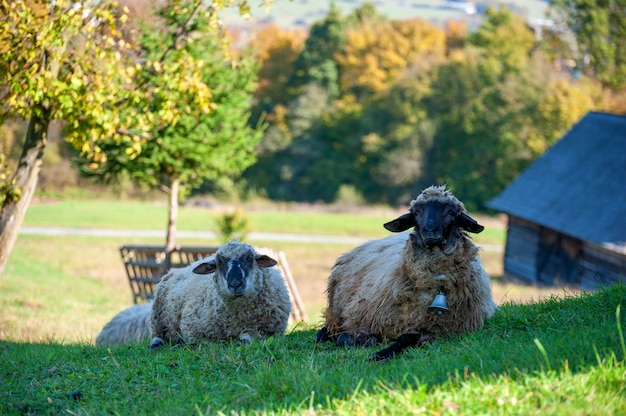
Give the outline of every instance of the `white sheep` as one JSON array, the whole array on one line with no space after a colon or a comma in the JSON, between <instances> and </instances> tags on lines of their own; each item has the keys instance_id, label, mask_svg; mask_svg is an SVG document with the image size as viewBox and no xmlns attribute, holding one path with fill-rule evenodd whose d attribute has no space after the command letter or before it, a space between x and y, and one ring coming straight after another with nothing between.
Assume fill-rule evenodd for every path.
<instances>
[{"instance_id":1,"label":"white sheep","mask_svg":"<svg viewBox=\"0 0 626 416\"><path fill-rule=\"evenodd\" d=\"M150 323L152 304L151 303L138 304L130 307L120 312L109 322L105 325L99 334L96 339L96 345L103 346L110 346L133 343L139 343L150 338Z\"/></svg>"},{"instance_id":2,"label":"white sheep","mask_svg":"<svg viewBox=\"0 0 626 416\"><path fill-rule=\"evenodd\" d=\"M221 246L213 256L194 263L184 269L171 269L161 280L155 289L155 297L151 315L152 349L166 342L185 343L194 344L204 340L212 341L238 339L249 342L256 338L283 335L287 326L291 309L291 303L283 277L275 266L277 262L268 256L256 253L253 247L241 242L230 242Z\"/></svg>"},{"instance_id":3,"label":"white sheep","mask_svg":"<svg viewBox=\"0 0 626 416\"><path fill-rule=\"evenodd\" d=\"M411 202L409 212L384 225L391 232L402 232L414 226L414 231L367 242L338 258L329 276L327 290L328 303L325 313L325 325L316 334L316 342L333 341L340 345L371 345L377 342L393 341L392 345L369 356L370 360L386 360L408 348L419 346L436 338L476 330L484 326L484 320L494 314L496 307L491 295L490 280L479 260L478 250L465 231L479 233L485 228L467 215L464 205L443 186L430 186ZM434 298L442 293L447 300L448 312L431 308Z\"/></svg>"},{"instance_id":4,"label":"white sheep","mask_svg":"<svg viewBox=\"0 0 626 416\"><path fill-rule=\"evenodd\" d=\"M237 338L249 344L254 338L285 334L291 310L291 302L283 277L275 266L277 262L269 256L256 253L253 247L241 242L229 242L219 248L215 254L182 268L170 269L155 287L155 298L153 302L133 306L122 311L106 324L96 339L96 345L109 346L137 342L154 337L150 348L155 348L167 342L194 344L204 339L210 341L224 340Z\"/></svg>"}]
</instances>

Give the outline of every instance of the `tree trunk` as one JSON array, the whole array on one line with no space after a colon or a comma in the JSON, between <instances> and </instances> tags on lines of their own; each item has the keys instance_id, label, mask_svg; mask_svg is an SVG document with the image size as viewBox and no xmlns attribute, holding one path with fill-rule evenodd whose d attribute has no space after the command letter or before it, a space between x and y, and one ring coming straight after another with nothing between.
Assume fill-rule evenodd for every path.
<instances>
[{"instance_id":1,"label":"tree trunk","mask_svg":"<svg viewBox=\"0 0 626 416\"><path fill-rule=\"evenodd\" d=\"M23 149L15 175L15 187L21 190L21 197L16 201L7 201L0 209L0 277L2 277L8 259L16 240L28 207L35 192L41 167L43 154L45 147L49 120L44 111L44 117L40 117L34 112L30 119Z\"/></svg>"},{"instance_id":2,"label":"tree trunk","mask_svg":"<svg viewBox=\"0 0 626 416\"><path fill-rule=\"evenodd\" d=\"M171 263L171 253L176 247L176 225L178 213L178 201L180 180L177 178L173 178L170 185L168 215L168 224L167 228L165 250L166 256L165 267L165 271L169 270Z\"/></svg>"}]
</instances>

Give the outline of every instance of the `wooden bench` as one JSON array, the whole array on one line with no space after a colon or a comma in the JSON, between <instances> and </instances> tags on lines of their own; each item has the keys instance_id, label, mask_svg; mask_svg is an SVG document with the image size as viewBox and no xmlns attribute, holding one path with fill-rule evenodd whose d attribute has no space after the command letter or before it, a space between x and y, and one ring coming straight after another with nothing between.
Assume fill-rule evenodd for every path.
<instances>
[{"instance_id":1,"label":"wooden bench","mask_svg":"<svg viewBox=\"0 0 626 416\"><path fill-rule=\"evenodd\" d=\"M125 267L132 293L134 304L142 303L154 299L154 288L161 278L167 271L165 251L163 246L124 245L120 247L120 253ZM295 322L304 321L308 319L294 280L288 265L284 252L265 247L255 247L256 252L268 255L278 262L277 266L284 278L292 304L291 318ZM184 267L193 262L209 256L215 253L219 246L179 246L170 255L170 268L177 268Z\"/></svg>"}]
</instances>

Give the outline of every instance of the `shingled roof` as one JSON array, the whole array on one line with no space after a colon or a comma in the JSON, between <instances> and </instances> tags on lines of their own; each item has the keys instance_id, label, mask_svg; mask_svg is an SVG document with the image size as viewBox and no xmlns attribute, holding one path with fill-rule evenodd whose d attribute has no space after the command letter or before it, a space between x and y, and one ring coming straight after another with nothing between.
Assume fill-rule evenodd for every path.
<instances>
[{"instance_id":1,"label":"shingled roof","mask_svg":"<svg viewBox=\"0 0 626 416\"><path fill-rule=\"evenodd\" d=\"M517 177L502 193L486 204L492 208L585 241L593 242L615 251L626 252L626 117L602 113L591 112L581 119L571 130Z\"/></svg>"}]
</instances>

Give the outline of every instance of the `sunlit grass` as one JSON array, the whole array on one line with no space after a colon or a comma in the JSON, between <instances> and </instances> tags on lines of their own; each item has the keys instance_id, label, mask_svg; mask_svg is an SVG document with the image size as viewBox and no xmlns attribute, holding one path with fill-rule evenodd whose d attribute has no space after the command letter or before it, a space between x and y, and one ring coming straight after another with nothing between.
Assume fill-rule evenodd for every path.
<instances>
[{"instance_id":1,"label":"sunlit grass","mask_svg":"<svg viewBox=\"0 0 626 416\"><path fill-rule=\"evenodd\" d=\"M626 410L626 367L624 361L623 335L619 329L626 320L615 312L626 296L626 287L620 285L589 294L550 299L531 305L505 304L483 330L431 343L383 363L368 362L366 358L376 347L362 349L338 348L332 344L314 345L314 329L303 326L290 331L285 337L273 338L247 346L234 343L220 343L150 352L145 344L107 349L85 344L0 342L0 354L3 376L0 380L0 407L3 413L48 414L68 413L79 414L325 414L349 415L390 414L557 414L590 415L623 414Z\"/></svg>"}]
</instances>

